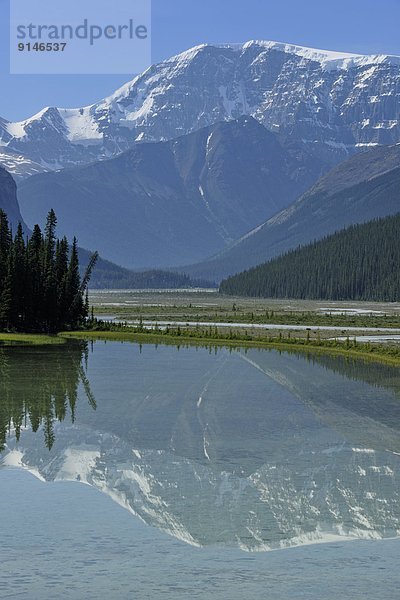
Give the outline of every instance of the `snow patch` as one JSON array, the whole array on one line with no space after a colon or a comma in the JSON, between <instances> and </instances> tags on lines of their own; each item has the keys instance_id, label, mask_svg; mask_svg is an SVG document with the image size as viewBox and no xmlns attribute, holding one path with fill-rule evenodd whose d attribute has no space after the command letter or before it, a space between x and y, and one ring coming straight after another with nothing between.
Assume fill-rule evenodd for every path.
<instances>
[{"instance_id":1,"label":"snow patch","mask_svg":"<svg viewBox=\"0 0 400 600\"><path fill-rule=\"evenodd\" d=\"M14 123L8 123L5 127L6 131L14 138L18 139L22 138L26 135L24 125L25 127L25 122L16 122Z\"/></svg>"},{"instance_id":2,"label":"snow patch","mask_svg":"<svg viewBox=\"0 0 400 600\"><path fill-rule=\"evenodd\" d=\"M0 467L21 468L28 471L38 479L43 482L45 482L45 479L36 468L33 468L23 463L24 454L21 450L17 449L13 449L8 451L0 460Z\"/></svg>"},{"instance_id":3,"label":"snow patch","mask_svg":"<svg viewBox=\"0 0 400 600\"><path fill-rule=\"evenodd\" d=\"M63 464L55 478L56 481L66 480L69 481L73 480L82 482L83 483L88 483L88 476L96 464L96 460L101 456L99 450L89 449L86 447L72 447L66 449L64 453L64 460Z\"/></svg>"},{"instance_id":4,"label":"snow patch","mask_svg":"<svg viewBox=\"0 0 400 600\"><path fill-rule=\"evenodd\" d=\"M102 133L100 133L98 126L91 113L90 108L85 108L83 109L59 109L59 112L67 128L67 138L73 143L79 143L83 145L89 145L98 143L102 141L103 137Z\"/></svg>"}]
</instances>

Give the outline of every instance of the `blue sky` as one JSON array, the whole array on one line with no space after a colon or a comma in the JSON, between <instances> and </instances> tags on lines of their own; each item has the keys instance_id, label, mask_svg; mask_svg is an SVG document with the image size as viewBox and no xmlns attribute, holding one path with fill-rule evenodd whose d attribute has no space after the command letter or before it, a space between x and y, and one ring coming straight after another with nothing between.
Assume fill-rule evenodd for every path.
<instances>
[{"instance_id":1,"label":"blue sky","mask_svg":"<svg viewBox=\"0 0 400 600\"><path fill-rule=\"evenodd\" d=\"M153 62L157 62L199 43L240 42L255 39L282 41L319 48L360 53L383 53L400 55L400 0L286 0L153 0L152 45ZM8 46L8 24L9 2L19 0L0 0L0 117L15 120L27 118L45 106L75 107L87 105L111 93L120 85L131 78L129 74L125 76L67 76L9 75Z\"/></svg>"}]
</instances>

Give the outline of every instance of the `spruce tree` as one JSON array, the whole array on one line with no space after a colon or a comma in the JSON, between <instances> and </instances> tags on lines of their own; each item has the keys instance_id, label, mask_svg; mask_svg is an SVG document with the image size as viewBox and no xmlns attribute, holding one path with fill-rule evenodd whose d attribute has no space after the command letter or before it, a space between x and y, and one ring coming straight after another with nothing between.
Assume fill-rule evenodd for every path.
<instances>
[{"instance_id":1,"label":"spruce tree","mask_svg":"<svg viewBox=\"0 0 400 600\"><path fill-rule=\"evenodd\" d=\"M66 238L56 240L56 228L57 220L54 211L48 213L44 236L36 224L29 240L25 241L22 226L18 226L16 235L13 239L6 215L0 209L0 330L39 331L54 332L61 329L79 327L87 319L89 311L88 298L86 291L91 271L97 259L97 252L92 255L85 275L82 281L80 277L77 241L75 237L71 249Z\"/></svg>"},{"instance_id":2,"label":"spruce tree","mask_svg":"<svg viewBox=\"0 0 400 600\"><path fill-rule=\"evenodd\" d=\"M23 327L25 323L26 308L27 304L26 291L26 273L27 269L26 260L26 251L22 227L19 223L14 241L12 245L10 260L11 269L10 272L12 295L11 313L11 319L17 328Z\"/></svg>"},{"instance_id":3,"label":"spruce tree","mask_svg":"<svg viewBox=\"0 0 400 600\"><path fill-rule=\"evenodd\" d=\"M44 293L43 270L44 260L44 246L42 233L39 226L35 225L32 235L27 244L27 276L26 280L27 286L27 293L29 300L27 311L27 323L29 323L32 329L38 328L44 317L44 306L45 302Z\"/></svg>"},{"instance_id":4,"label":"spruce tree","mask_svg":"<svg viewBox=\"0 0 400 600\"><path fill-rule=\"evenodd\" d=\"M0 327L5 327L9 316L11 297L11 281L9 275L10 271L9 258L10 260L11 237L7 216L0 208Z\"/></svg>"},{"instance_id":5,"label":"spruce tree","mask_svg":"<svg viewBox=\"0 0 400 600\"><path fill-rule=\"evenodd\" d=\"M83 316L83 302L80 286L79 263L76 238L74 237L71 249L71 252L66 281L66 297L68 309L68 319L71 324L76 325L79 323Z\"/></svg>"}]
</instances>

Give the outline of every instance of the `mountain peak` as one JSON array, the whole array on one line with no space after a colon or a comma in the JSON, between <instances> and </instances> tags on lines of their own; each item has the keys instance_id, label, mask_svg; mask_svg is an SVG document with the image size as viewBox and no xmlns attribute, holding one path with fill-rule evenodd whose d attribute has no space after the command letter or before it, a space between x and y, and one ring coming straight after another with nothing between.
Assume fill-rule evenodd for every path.
<instances>
[{"instance_id":1,"label":"mountain peak","mask_svg":"<svg viewBox=\"0 0 400 600\"><path fill-rule=\"evenodd\" d=\"M400 124L397 93L400 70L400 56L366 55L315 49L277 41L252 40L241 44L201 44L158 64L153 65L108 97L90 106L73 109L47 108L25 121L11 123L0 119L0 145L45 167L55 169L111 157L132 147L135 142L171 140L221 121L230 121L245 115L254 117L268 129L307 144L310 150L318 156L323 152L333 164L360 148L398 143L400 139Z\"/></svg>"},{"instance_id":2,"label":"mountain peak","mask_svg":"<svg viewBox=\"0 0 400 600\"><path fill-rule=\"evenodd\" d=\"M200 44L190 48L171 57L164 62L173 62L177 60L189 60L195 57L199 52L203 50L214 46L213 44L209 44L203 43L205 44Z\"/></svg>"},{"instance_id":3,"label":"mountain peak","mask_svg":"<svg viewBox=\"0 0 400 600\"><path fill-rule=\"evenodd\" d=\"M375 55L350 53L341 51L335 51L313 48L290 43L266 40L250 40L244 43L202 44L180 54L174 57L175 60L180 57L189 59L194 57L202 50L206 48L216 48L229 49L235 51L243 52L255 47L267 50L284 52L286 54L293 54L305 59L320 63L323 68L327 70L332 69L347 69L372 64L378 64L387 63L395 65L400 65L400 56L381 54Z\"/></svg>"}]
</instances>

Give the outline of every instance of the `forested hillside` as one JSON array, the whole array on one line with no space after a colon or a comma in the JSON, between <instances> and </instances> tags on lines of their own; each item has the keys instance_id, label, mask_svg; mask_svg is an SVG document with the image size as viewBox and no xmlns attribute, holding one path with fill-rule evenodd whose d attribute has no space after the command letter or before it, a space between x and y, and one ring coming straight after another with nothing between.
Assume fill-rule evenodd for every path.
<instances>
[{"instance_id":1,"label":"forested hillside","mask_svg":"<svg viewBox=\"0 0 400 600\"><path fill-rule=\"evenodd\" d=\"M284 298L347 300L392 301L400 301L400 214L393 216L350 227L304 247L300 247L266 263L232 277L222 282L220 288L221 293L242 296Z\"/></svg>"}]
</instances>

